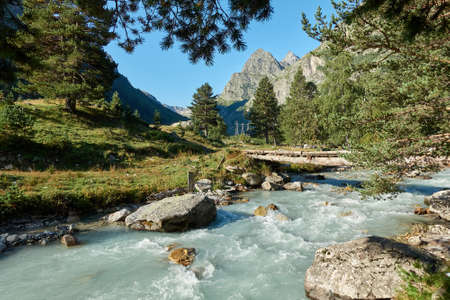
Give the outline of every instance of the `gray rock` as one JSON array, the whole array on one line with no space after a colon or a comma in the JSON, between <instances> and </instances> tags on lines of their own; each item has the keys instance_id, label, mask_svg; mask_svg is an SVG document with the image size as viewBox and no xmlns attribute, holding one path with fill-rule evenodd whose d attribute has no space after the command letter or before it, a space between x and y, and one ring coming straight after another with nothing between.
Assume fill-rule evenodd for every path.
<instances>
[{"instance_id":1,"label":"gray rock","mask_svg":"<svg viewBox=\"0 0 450 300\"><path fill-rule=\"evenodd\" d=\"M429 199L430 207L429 207L431 212L436 213L443 219L450 221L450 190L444 190L435 193L431 195L431 199Z\"/></svg>"},{"instance_id":2,"label":"gray rock","mask_svg":"<svg viewBox=\"0 0 450 300\"><path fill-rule=\"evenodd\" d=\"M284 178L278 174L274 172L269 176L266 176L265 179L266 182L274 183L275 184L282 185L284 182Z\"/></svg>"},{"instance_id":3,"label":"gray rock","mask_svg":"<svg viewBox=\"0 0 450 300\"><path fill-rule=\"evenodd\" d=\"M19 242L19 236L16 234L11 234L13 235L8 235L6 239L7 243L7 244L14 245Z\"/></svg>"},{"instance_id":4,"label":"gray rock","mask_svg":"<svg viewBox=\"0 0 450 300\"><path fill-rule=\"evenodd\" d=\"M432 268L436 268L440 265L437 258L414 247L381 237L372 236L319 249L316 252L313 264L306 272L304 284L305 291L309 299L389 299L394 297L397 290L403 283L399 272L399 268L409 271L413 270L419 274L422 272L414 266L419 262Z\"/></svg>"},{"instance_id":5,"label":"gray rock","mask_svg":"<svg viewBox=\"0 0 450 300\"><path fill-rule=\"evenodd\" d=\"M195 189L200 192L206 192L210 190L211 190L212 186L212 181L209 179L201 179L195 183Z\"/></svg>"},{"instance_id":6,"label":"gray rock","mask_svg":"<svg viewBox=\"0 0 450 300\"><path fill-rule=\"evenodd\" d=\"M262 183L262 179L260 175L253 173L249 173L251 172L242 174L242 178L246 181L246 183L252 186L257 186L261 184Z\"/></svg>"},{"instance_id":7,"label":"gray rock","mask_svg":"<svg viewBox=\"0 0 450 300\"><path fill-rule=\"evenodd\" d=\"M0 253L3 253L7 248L6 244L2 242L0 242Z\"/></svg>"},{"instance_id":8,"label":"gray rock","mask_svg":"<svg viewBox=\"0 0 450 300\"><path fill-rule=\"evenodd\" d=\"M109 215L107 220L108 220L109 223L113 223L117 222L124 221L127 216L131 214L131 211L125 208Z\"/></svg>"},{"instance_id":9,"label":"gray rock","mask_svg":"<svg viewBox=\"0 0 450 300\"><path fill-rule=\"evenodd\" d=\"M23 243L28 242L26 241L30 238L28 234L20 234L18 238L20 243Z\"/></svg>"},{"instance_id":10,"label":"gray rock","mask_svg":"<svg viewBox=\"0 0 450 300\"><path fill-rule=\"evenodd\" d=\"M200 194L186 194L186 195L171 197L141 207L135 212L126 217L125 223L128 227L139 230L143 230L169 232L178 232L185 231L189 229L203 227L208 225L216 218L216 207L213 200L209 199L206 195Z\"/></svg>"},{"instance_id":11,"label":"gray rock","mask_svg":"<svg viewBox=\"0 0 450 300\"><path fill-rule=\"evenodd\" d=\"M290 182L283 185L283 188L287 190L292 190L302 192L303 190L303 184L301 182L297 181L293 182Z\"/></svg>"},{"instance_id":12,"label":"gray rock","mask_svg":"<svg viewBox=\"0 0 450 300\"><path fill-rule=\"evenodd\" d=\"M266 181L261 185L262 189L263 189L267 191L274 191L281 190L284 188L281 185L274 183Z\"/></svg>"}]
</instances>

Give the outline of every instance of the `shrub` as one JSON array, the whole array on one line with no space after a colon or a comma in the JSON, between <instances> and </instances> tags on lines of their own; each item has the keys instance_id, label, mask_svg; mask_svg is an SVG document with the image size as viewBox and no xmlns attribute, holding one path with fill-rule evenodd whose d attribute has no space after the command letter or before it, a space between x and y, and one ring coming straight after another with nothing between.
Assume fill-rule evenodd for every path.
<instances>
[{"instance_id":1,"label":"shrub","mask_svg":"<svg viewBox=\"0 0 450 300\"><path fill-rule=\"evenodd\" d=\"M32 132L32 128L34 124L34 119L25 111L23 107L16 105L12 104L0 105L0 130L7 134L12 135L22 136L30 134Z\"/></svg>"}]
</instances>

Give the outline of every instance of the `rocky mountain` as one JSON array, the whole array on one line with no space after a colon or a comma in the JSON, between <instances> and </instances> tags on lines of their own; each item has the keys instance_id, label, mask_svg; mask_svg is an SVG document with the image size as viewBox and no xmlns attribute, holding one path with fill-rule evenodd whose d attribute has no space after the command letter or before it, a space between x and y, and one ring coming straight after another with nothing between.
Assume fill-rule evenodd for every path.
<instances>
[{"instance_id":1,"label":"rocky mountain","mask_svg":"<svg viewBox=\"0 0 450 300\"><path fill-rule=\"evenodd\" d=\"M153 120L154 111L157 110L160 112L162 124L170 124L181 121L184 121L188 119L166 107L157 100L154 96L147 92L138 89L132 86L128 79L119 73L119 77L114 81L110 96L113 92L117 91L124 105L129 105L133 112L136 108L144 121L151 123Z\"/></svg>"},{"instance_id":2,"label":"rocky mountain","mask_svg":"<svg viewBox=\"0 0 450 300\"><path fill-rule=\"evenodd\" d=\"M226 85L222 93L219 97L219 102L225 105L238 101L245 100L250 100L249 105L251 105L251 101L256 91L259 82L264 76L268 76L274 86L275 93L280 103L284 103L289 93L290 86L297 71L301 67L307 80L319 83L323 80L323 74L319 71L319 67L324 63L321 59L309 53L301 58L297 57L293 52L289 51L283 60L279 62L274 58L272 54L262 49L257 49L251 56L245 64L241 72L232 74L230 81Z\"/></svg>"},{"instance_id":3,"label":"rocky mountain","mask_svg":"<svg viewBox=\"0 0 450 300\"><path fill-rule=\"evenodd\" d=\"M181 106L172 106L164 104L163 104L165 107L185 117L190 118L192 114L192 112L189 108Z\"/></svg>"}]
</instances>

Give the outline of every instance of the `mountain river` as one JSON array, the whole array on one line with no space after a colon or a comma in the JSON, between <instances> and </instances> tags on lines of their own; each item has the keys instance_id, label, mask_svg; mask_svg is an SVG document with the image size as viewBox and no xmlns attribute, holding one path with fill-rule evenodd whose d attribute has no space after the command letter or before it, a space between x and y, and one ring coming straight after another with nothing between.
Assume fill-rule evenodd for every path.
<instances>
[{"instance_id":1,"label":"mountain river","mask_svg":"<svg viewBox=\"0 0 450 300\"><path fill-rule=\"evenodd\" d=\"M77 235L83 245L68 249L56 242L46 247L37 246L20 248L0 256L0 299L26 300L55 299L209 299L284 299L306 299L303 286L304 274L312 262L317 249L328 245L370 235L389 236L407 231L411 222L426 222L426 218L413 215L414 204L423 203L424 196L445 188L450 188L450 168L427 180L413 179L405 181L402 193L390 200L361 199L358 193L338 193L335 188L362 178L363 174L355 172L335 173L326 173L327 181L317 181L317 186L309 185L304 192L281 191L277 192L254 191L245 194L251 202L218 209L217 220L207 228L176 234L130 231L120 226L110 226ZM169 263L167 258L166 245L177 242L180 246L197 248L197 256L191 269ZM275 203L292 221L280 221L270 215L266 217L255 217L251 215L257 206Z\"/></svg>"}]
</instances>

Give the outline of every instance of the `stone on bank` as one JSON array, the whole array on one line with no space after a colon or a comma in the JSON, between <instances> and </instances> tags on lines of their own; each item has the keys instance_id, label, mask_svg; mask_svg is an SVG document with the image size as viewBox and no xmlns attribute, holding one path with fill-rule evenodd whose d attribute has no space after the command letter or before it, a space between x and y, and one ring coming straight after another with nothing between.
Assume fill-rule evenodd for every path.
<instances>
[{"instance_id":1,"label":"stone on bank","mask_svg":"<svg viewBox=\"0 0 450 300\"><path fill-rule=\"evenodd\" d=\"M311 299L392 299L403 283L399 273L400 268L409 271L414 270L417 274L422 272L414 266L417 262L436 269L439 265L439 260L434 256L426 253L414 247L381 237L373 236L330 246L317 250L312 266L306 272L304 284L306 295Z\"/></svg>"},{"instance_id":2,"label":"stone on bank","mask_svg":"<svg viewBox=\"0 0 450 300\"><path fill-rule=\"evenodd\" d=\"M188 194L180 196L170 197L141 207L135 212L126 217L125 222L126 226L136 230L142 230L166 232L181 232L186 230L208 226L216 217L216 207L214 201L203 194Z\"/></svg>"}]
</instances>

